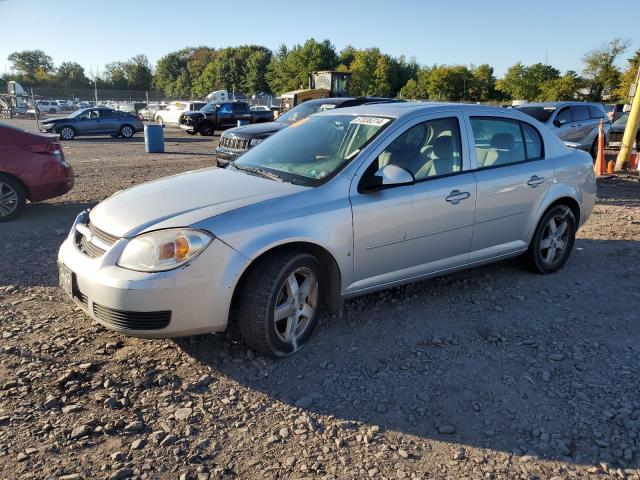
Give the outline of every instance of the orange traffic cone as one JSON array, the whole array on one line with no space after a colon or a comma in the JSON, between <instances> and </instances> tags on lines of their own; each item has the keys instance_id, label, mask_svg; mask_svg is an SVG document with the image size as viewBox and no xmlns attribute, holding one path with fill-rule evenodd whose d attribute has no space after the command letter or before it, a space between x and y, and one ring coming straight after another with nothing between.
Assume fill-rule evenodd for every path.
<instances>
[{"instance_id":1,"label":"orange traffic cone","mask_svg":"<svg viewBox=\"0 0 640 480\"><path fill-rule=\"evenodd\" d=\"M607 168L604 149L604 125L602 119L599 126L597 155L594 167L595 172L596 176L601 176L607 174Z\"/></svg>"},{"instance_id":2,"label":"orange traffic cone","mask_svg":"<svg viewBox=\"0 0 640 480\"><path fill-rule=\"evenodd\" d=\"M627 165L630 170L638 170L639 168L639 155L638 155L636 142L634 142L629 158Z\"/></svg>"},{"instance_id":3,"label":"orange traffic cone","mask_svg":"<svg viewBox=\"0 0 640 480\"><path fill-rule=\"evenodd\" d=\"M607 164L607 174L609 175L613 175L615 172L615 162L612 160L610 160Z\"/></svg>"}]
</instances>

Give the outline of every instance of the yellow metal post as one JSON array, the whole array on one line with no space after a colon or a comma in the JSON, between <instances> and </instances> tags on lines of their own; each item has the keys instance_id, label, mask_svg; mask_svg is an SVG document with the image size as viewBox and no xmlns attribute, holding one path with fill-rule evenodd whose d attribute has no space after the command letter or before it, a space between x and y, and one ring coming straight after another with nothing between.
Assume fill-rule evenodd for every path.
<instances>
[{"instance_id":1,"label":"yellow metal post","mask_svg":"<svg viewBox=\"0 0 640 480\"><path fill-rule=\"evenodd\" d=\"M628 161L630 153L640 121L640 82L637 82L629 116L624 133L621 147L617 159L615 167L616 171L622 170L624 164ZM639 68L639 75L640 73L640 66Z\"/></svg>"}]
</instances>

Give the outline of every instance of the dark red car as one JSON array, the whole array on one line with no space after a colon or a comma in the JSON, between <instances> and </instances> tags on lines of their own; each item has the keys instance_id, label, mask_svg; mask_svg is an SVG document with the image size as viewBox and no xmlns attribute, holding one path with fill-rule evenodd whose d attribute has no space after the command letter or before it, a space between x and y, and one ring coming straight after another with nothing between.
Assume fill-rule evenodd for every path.
<instances>
[{"instance_id":1,"label":"dark red car","mask_svg":"<svg viewBox=\"0 0 640 480\"><path fill-rule=\"evenodd\" d=\"M44 200L65 194L74 186L74 175L71 166L65 161L58 135L33 133L28 131L4 124L0 124L0 222L12 220L20 214L24 207L27 200L35 202Z\"/></svg>"}]
</instances>

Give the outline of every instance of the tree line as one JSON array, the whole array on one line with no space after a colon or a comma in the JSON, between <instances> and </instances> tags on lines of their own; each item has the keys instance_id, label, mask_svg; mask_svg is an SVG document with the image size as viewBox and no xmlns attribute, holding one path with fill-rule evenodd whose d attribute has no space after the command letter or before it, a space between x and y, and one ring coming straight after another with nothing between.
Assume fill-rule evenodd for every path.
<instances>
[{"instance_id":1,"label":"tree line","mask_svg":"<svg viewBox=\"0 0 640 480\"><path fill-rule=\"evenodd\" d=\"M212 91L222 89L248 94L269 93L279 94L307 86L308 72L320 70L352 71L351 94L443 101L503 102L511 100L550 101L581 99L595 101L625 101L640 61L640 48L627 61L626 68L621 70L617 65L620 58L628 49L631 42L617 38L585 53L582 59L582 73L570 70L563 73L552 66L542 63L527 65L519 62L511 66L501 78L496 78L493 67L488 64L475 65L419 65L414 58L395 57L383 52L377 47L361 49L349 46L339 51L329 40L317 41L313 39L290 47L282 45L274 52L261 45L244 45L219 49L204 46L186 48L164 55L153 67L145 55L136 55L125 61L116 61L106 64L103 69L86 71L78 62L64 62L55 68L52 58L40 50L14 52L7 57L12 66L12 73L3 75L0 81L17 80L25 86L43 86L85 88L93 87L94 81L100 89L139 90L157 90L169 98L201 98Z\"/></svg>"}]
</instances>

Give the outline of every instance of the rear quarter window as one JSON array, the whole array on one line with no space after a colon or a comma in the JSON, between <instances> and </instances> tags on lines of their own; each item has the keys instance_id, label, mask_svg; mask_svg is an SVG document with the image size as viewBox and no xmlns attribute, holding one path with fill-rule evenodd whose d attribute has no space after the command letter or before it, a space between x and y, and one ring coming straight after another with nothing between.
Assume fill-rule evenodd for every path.
<instances>
[{"instance_id":1,"label":"rear quarter window","mask_svg":"<svg viewBox=\"0 0 640 480\"><path fill-rule=\"evenodd\" d=\"M574 122L587 120L590 119L589 108L585 105L576 105L571 107L571 111Z\"/></svg>"},{"instance_id":2,"label":"rear quarter window","mask_svg":"<svg viewBox=\"0 0 640 480\"><path fill-rule=\"evenodd\" d=\"M593 106L588 106L589 114L592 119L596 119L605 118L605 113L600 108Z\"/></svg>"}]
</instances>

